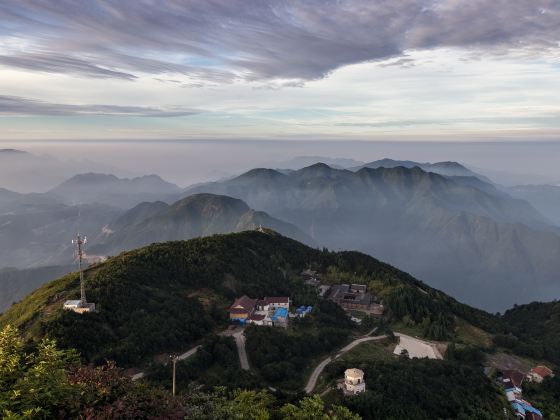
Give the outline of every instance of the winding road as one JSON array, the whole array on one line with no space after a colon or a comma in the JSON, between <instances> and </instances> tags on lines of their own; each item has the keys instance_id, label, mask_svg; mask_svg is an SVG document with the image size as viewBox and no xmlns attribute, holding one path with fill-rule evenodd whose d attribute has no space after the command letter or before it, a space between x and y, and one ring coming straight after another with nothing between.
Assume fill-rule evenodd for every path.
<instances>
[{"instance_id":1,"label":"winding road","mask_svg":"<svg viewBox=\"0 0 560 420\"><path fill-rule=\"evenodd\" d=\"M383 339L388 337L385 334L380 336L367 336L359 338L353 341L349 344L337 352L337 354L333 356L330 356L317 365L317 366L312 373L305 388L305 392L308 394L312 393L315 388L318 379L321 374L327 365L332 361L337 359L360 344L364 342Z\"/></svg>"}]
</instances>

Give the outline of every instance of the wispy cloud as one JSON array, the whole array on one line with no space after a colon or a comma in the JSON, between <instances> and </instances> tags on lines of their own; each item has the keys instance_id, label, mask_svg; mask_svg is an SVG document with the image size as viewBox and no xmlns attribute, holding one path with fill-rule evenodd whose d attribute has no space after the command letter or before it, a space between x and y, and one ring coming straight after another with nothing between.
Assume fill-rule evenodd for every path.
<instances>
[{"instance_id":1,"label":"wispy cloud","mask_svg":"<svg viewBox=\"0 0 560 420\"><path fill-rule=\"evenodd\" d=\"M206 0L154 2L150 0L121 1L117 0L100 0L84 3L71 0L44 1L24 0L3 0L0 4L0 64L37 71L77 74L93 77L108 77L133 80L140 74L180 73L207 80L225 82L237 79L254 80L283 79L303 81L321 78L345 64L394 58L394 65L411 65L409 61L398 61L405 51L449 47L461 47L489 54L506 54L513 49L539 53L548 48L557 48L560 37L560 2L553 0L329 0ZM26 49L1 44L3 36L25 42Z\"/></svg>"},{"instance_id":2,"label":"wispy cloud","mask_svg":"<svg viewBox=\"0 0 560 420\"><path fill-rule=\"evenodd\" d=\"M75 105L51 103L18 97L0 95L0 115L9 116L41 115L44 116L118 116L141 117L159 117L164 118L188 116L198 114L201 111L185 109L164 109L148 107L132 106L102 105Z\"/></svg>"}]
</instances>

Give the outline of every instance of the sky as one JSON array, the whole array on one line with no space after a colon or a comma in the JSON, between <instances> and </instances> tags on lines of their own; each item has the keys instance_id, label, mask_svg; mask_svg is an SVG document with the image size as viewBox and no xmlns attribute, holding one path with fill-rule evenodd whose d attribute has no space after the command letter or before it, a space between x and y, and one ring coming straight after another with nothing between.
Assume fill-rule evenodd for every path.
<instances>
[{"instance_id":1,"label":"sky","mask_svg":"<svg viewBox=\"0 0 560 420\"><path fill-rule=\"evenodd\" d=\"M557 141L560 137L560 0L305 0L195 0L189 1L121 0L1 0L0 11L0 140L175 139L273 139L451 141Z\"/></svg>"}]
</instances>

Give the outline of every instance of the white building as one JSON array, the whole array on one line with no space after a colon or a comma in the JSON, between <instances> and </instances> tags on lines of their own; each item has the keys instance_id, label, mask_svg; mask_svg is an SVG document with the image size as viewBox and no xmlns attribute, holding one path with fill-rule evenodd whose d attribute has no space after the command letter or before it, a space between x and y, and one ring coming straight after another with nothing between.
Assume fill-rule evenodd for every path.
<instances>
[{"instance_id":1,"label":"white building","mask_svg":"<svg viewBox=\"0 0 560 420\"><path fill-rule=\"evenodd\" d=\"M78 313L95 312L95 303L85 303L85 304L80 300L68 300L64 302L63 307L64 310L74 311L74 312Z\"/></svg>"},{"instance_id":2,"label":"white building","mask_svg":"<svg viewBox=\"0 0 560 420\"><path fill-rule=\"evenodd\" d=\"M284 308L288 310L290 305L290 301L289 297L265 297L264 299L257 301L257 311L273 311L279 308Z\"/></svg>"},{"instance_id":3,"label":"white building","mask_svg":"<svg viewBox=\"0 0 560 420\"><path fill-rule=\"evenodd\" d=\"M351 368L345 371L345 375L344 380L341 385L344 393L348 395L355 395L360 393L365 392L366 386L364 379L364 373L361 369Z\"/></svg>"}]
</instances>

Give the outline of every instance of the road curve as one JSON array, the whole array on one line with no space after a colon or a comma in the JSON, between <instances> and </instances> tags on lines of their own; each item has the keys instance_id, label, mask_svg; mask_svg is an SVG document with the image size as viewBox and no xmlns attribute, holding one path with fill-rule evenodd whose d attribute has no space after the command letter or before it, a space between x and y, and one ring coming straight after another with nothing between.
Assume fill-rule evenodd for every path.
<instances>
[{"instance_id":1,"label":"road curve","mask_svg":"<svg viewBox=\"0 0 560 420\"><path fill-rule=\"evenodd\" d=\"M340 350L338 352L334 357L330 356L318 364L312 373L305 388L305 392L308 394L312 393L316 385L318 379L325 367L332 361L340 357L344 354L351 350L358 345L366 341L379 340L383 339L388 337L385 334L380 336L368 337L363 337L355 340Z\"/></svg>"}]
</instances>

